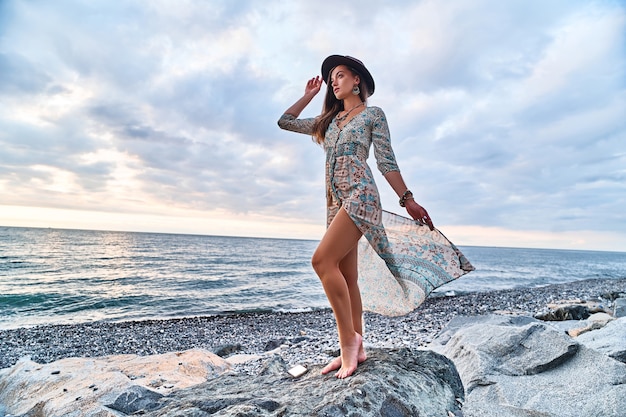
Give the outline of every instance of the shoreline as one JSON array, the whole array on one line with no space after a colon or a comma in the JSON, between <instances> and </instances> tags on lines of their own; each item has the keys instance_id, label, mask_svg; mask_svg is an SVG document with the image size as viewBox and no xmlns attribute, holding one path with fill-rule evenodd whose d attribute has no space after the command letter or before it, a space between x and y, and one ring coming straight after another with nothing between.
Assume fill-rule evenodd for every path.
<instances>
[{"instance_id":1,"label":"shoreline","mask_svg":"<svg viewBox=\"0 0 626 417\"><path fill-rule=\"evenodd\" d=\"M69 357L94 357L125 354L150 355L199 348L215 352L219 350L244 355L262 355L268 352L278 353L288 365L305 364L314 365L326 363L337 354L338 348L334 318L330 309L290 313L250 313L151 320L112 322L101 321L76 324L42 325L34 327L0 330L0 369L13 366L21 357L29 356L34 362L47 363ZM626 278L616 279L592 279L535 288L510 289L450 296L429 297L419 308L405 316L389 317L365 312L365 346L386 348L401 347L419 348L428 345L440 330L455 316L470 316L501 312L533 316L538 313L547 311L547 304L562 300L608 300L606 296L612 293L626 293Z\"/></svg>"}]
</instances>

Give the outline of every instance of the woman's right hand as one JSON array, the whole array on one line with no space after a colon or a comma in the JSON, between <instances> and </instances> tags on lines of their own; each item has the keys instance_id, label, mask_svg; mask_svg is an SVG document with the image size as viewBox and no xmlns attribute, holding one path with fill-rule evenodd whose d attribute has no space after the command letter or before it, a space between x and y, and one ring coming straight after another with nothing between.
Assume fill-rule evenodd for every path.
<instances>
[{"instance_id":1,"label":"woman's right hand","mask_svg":"<svg viewBox=\"0 0 626 417\"><path fill-rule=\"evenodd\" d=\"M322 80L320 76L315 77L309 80L308 81L305 88L305 95L315 96L320 90L322 84Z\"/></svg>"}]
</instances>

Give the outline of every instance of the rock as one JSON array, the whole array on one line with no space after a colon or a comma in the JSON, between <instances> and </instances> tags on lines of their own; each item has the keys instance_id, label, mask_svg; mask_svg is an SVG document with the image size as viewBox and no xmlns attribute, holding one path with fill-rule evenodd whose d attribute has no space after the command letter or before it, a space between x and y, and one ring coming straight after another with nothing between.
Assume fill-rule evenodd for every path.
<instances>
[{"instance_id":1,"label":"rock","mask_svg":"<svg viewBox=\"0 0 626 417\"><path fill-rule=\"evenodd\" d=\"M610 322L601 329L588 332L579 336L576 341L591 349L593 349L605 354L621 362L626 363L626 317L622 317Z\"/></svg>"},{"instance_id":2,"label":"rock","mask_svg":"<svg viewBox=\"0 0 626 417\"><path fill-rule=\"evenodd\" d=\"M617 318L624 317L626 317L626 298L619 298L615 300L614 305L613 316Z\"/></svg>"},{"instance_id":3,"label":"rock","mask_svg":"<svg viewBox=\"0 0 626 417\"><path fill-rule=\"evenodd\" d=\"M537 321L526 316L514 315L504 315L490 314L492 315L472 316L458 316L453 319L437 334L436 338L430 346L434 348L447 344L450 340L459 330L478 324L485 324L500 325L508 323L519 325L523 325L535 322ZM439 349L434 350L439 351Z\"/></svg>"},{"instance_id":4,"label":"rock","mask_svg":"<svg viewBox=\"0 0 626 417\"><path fill-rule=\"evenodd\" d=\"M321 366L311 367L307 373L296 379L287 374L287 367L276 357L270 359L261 375L224 374L199 385L175 392L162 399L163 406L148 415L166 417L183 415L194 416L217 414L225 416L361 416L411 417L416 416L449 417L449 410L455 415L460 415L459 402L463 402L464 392L460 378L451 361L443 356L430 351L406 349L391 350L375 349L368 352L369 358L361 364L354 375L344 380L337 379L332 375L321 375Z\"/></svg>"},{"instance_id":5,"label":"rock","mask_svg":"<svg viewBox=\"0 0 626 417\"><path fill-rule=\"evenodd\" d=\"M555 331L545 324L527 317L519 316L499 316L491 315L468 318L456 318L451 321L449 326L442 331L442 336L439 340L441 346L431 345L436 350L454 360L460 373L467 392L470 393L475 387L490 384L490 374L502 374L515 376L536 374L555 367L572 357L578 348L577 344L564 334ZM455 354L463 356L462 365L457 363ZM479 325L482 331L472 331ZM463 365L465 369L458 368Z\"/></svg>"},{"instance_id":6,"label":"rock","mask_svg":"<svg viewBox=\"0 0 626 417\"><path fill-rule=\"evenodd\" d=\"M267 376L276 375L282 375L287 368L287 365L283 359L277 355L273 355L269 360L265 361L259 372L259 375Z\"/></svg>"},{"instance_id":7,"label":"rock","mask_svg":"<svg viewBox=\"0 0 626 417\"><path fill-rule=\"evenodd\" d=\"M453 319L430 346L453 360L467 389L467 395L463 410L465 417L493 416L504 417L536 416L547 417L621 417L626 407L626 365L607 356L577 343L556 328L528 317L507 317L479 316Z\"/></svg>"},{"instance_id":8,"label":"rock","mask_svg":"<svg viewBox=\"0 0 626 417\"><path fill-rule=\"evenodd\" d=\"M614 319L611 315L603 312L591 314L586 320L571 320L559 322L551 322L553 326L564 330L570 337L577 337L584 333L594 330L602 329L606 324Z\"/></svg>"},{"instance_id":9,"label":"rock","mask_svg":"<svg viewBox=\"0 0 626 417\"><path fill-rule=\"evenodd\" d=\"M565 332L571 337L577 337L585 333L593 330L597 330L602 328L607 324L603 322L593 321L586 321L580 321L579 327L574 327L570 329Z\"/></svg>"},{"instance_id":10,"label":"rock","mask_svg":"<svg viewBox=\"0 0 626 417\"><path fill-rule=\"evenodd\" d=\"M32 416L57 416L96 417L115 416L105 405L120 404L125 393L129 409L133 406L131 401L134 397L136 407L144 398L145 404L153 404L156 396L204 382L210 377L220 374L230 369L230 365L222 359L206 350L193 349L188 351L149 356L119 355L96 358L67 358L48 364L39 364L25 358L12 367L0 370L0 403L6 407L6 413L11 415Z\"/></svg>"},{"instance_id":11,"label":"rock","mask_svg":"<svg viewBox=\"0 0 626 417\"><path fill-rule=\"evenodd\" d=\"M601 297L604 299L611 301L614 301L619 298L626 296L626 293L621 292L617 291L610 291L608 292L604 292Z\"/></svg>"},{"instance_id":12,"label":"rock","mask_svg":"<svg viewBox=\"0 0 626 417\"><path fill-rule=\"evenodd\" d=\"M214 349L213 348L213 353L219 356L224 358L234 354L235 353L242 350L243 346L240 344L229 344L225 345L219 346Z\"/></svg>"},{"instance_id":13,"label":"rock","mask_svg":"<svg viewBox=\"0 0 626 417\"><path fill-rule=\"evenodd\" d=\"M614 319L612 316L606 313L602 312L598 312L590 315L587 319L588 321L602 324L602 326L606 325L608 322Z\"/></svg>"},{"instance_id":14,"label":"rock","mask_svg":"<svg viewBox=\"0 0 626 417\"><path fill-rule=\"evenodd\" d=\"M282 338L281 339L271 340L267 341L265 345L264 350L266 352L274 350L278 348L286 342L286 339Z\"/></svg>"},{"instance_id":15,"label":"rock","mask_svg":"<svg viewBox=\"0 0 626 417\"><path fill-rule=\"evenodd\" d=\"M118 396L112 404L106 404L107 407L125 414L130 415L137 412L144 411L151 411L159 407L158 400L163 397L163 395L145 388L137 385L133 385L124 392Z\"/></svg>"},{"instance_id":16,"label":"rock","mask_svg":"<svg viewBox=\"0 0 626 417\"><path fill-rule=\"evenodd\" d=\"M576 320L582 320L587 319L590 315L588 307L580 304L573 305L566 305L560 306L548 312L536 315L535 318L545 321L553 321Z\"/></svg>"},{"instance_id":17,"label":"rock","mask_svg":"<svg viewBox=\"0 0 626 417\"><path fill-rule=\"evenodd\" d=\"M321 367L312 367L302 377L294 378L287 373L287 365L278 354L267 358L260 372L255 376L224 371L229 369L225 361L210 352L198 350L145 357L122 355L100 358L71 358L44 365L25 359L0 372L0 404L7 405L6 412L23 417L65 416L70 417L117 417L125 415L170 416L178 415L201 416L212 414L246 416L337 416L341 415L376 416L462 416L460 407L465 397L461 380L451 361L431 351L401 349L397 350L372 350L369 357L348 380L339 380L331 375L320 375ZM52 375L52 370L60 370L58 374Z\"/></svg>"},{"instance_id":18,"label":"rock","mask_svg":"<svg viewBox=\"0 0 626 417\"><path fill-rule=\"evenodd\" d=\"M252 361L258 360L262 358L263 357L259 355L249 354L237 354L228 357L225 361L231 365L236 365L241 364Z\"/></svg>"},{"instance_id":19,"label":"rock","mask_svg":"<svg viewBox=\"0 0 626 417\"><path fill-rule=\"evenodd\" d=\"M556 303L547 304L548 311L536 314L535 318L544 321L557 321L584 320L590 318L597 314L605 314L612 315L613 313L602 301L602 299L591 299L589 300L563 300Z\"/></svg>"}]
</instances>

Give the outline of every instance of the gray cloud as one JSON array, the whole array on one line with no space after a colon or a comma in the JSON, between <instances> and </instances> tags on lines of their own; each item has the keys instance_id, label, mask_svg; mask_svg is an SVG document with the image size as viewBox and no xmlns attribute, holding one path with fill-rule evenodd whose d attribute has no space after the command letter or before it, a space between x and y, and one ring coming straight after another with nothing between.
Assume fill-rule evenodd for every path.
<instances>
[{"instance_id":1,"label":"gray cloud","mask_svg":"<svg viewBox=\"0 0 626 417\"><path fill-rule=\"evenodd\" d=\"M43 91L51 80L46 74L34 66L26 59L18 54L6 54L0 53L0 80L3 80L0 84L0 93L7 94L26 94Z\"/></svg>"}]
</instances>

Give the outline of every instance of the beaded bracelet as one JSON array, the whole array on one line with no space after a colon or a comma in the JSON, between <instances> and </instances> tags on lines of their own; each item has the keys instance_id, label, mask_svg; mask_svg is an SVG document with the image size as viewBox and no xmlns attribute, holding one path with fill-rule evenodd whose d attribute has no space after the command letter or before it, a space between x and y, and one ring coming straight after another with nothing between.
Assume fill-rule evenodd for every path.
<instances>
[{"instance_id":1,"label":"beaded bracelet","mask_svg":"<svg viewBox=\"0 0 626 417\"><path fill-rule=\"evenodd\" d=\"M405 207L406 201L412 199L413 199L413 193L409 190L407 189L403 194L399 201L399 205L402 207Z\"/></svg>"}]
</instances>

